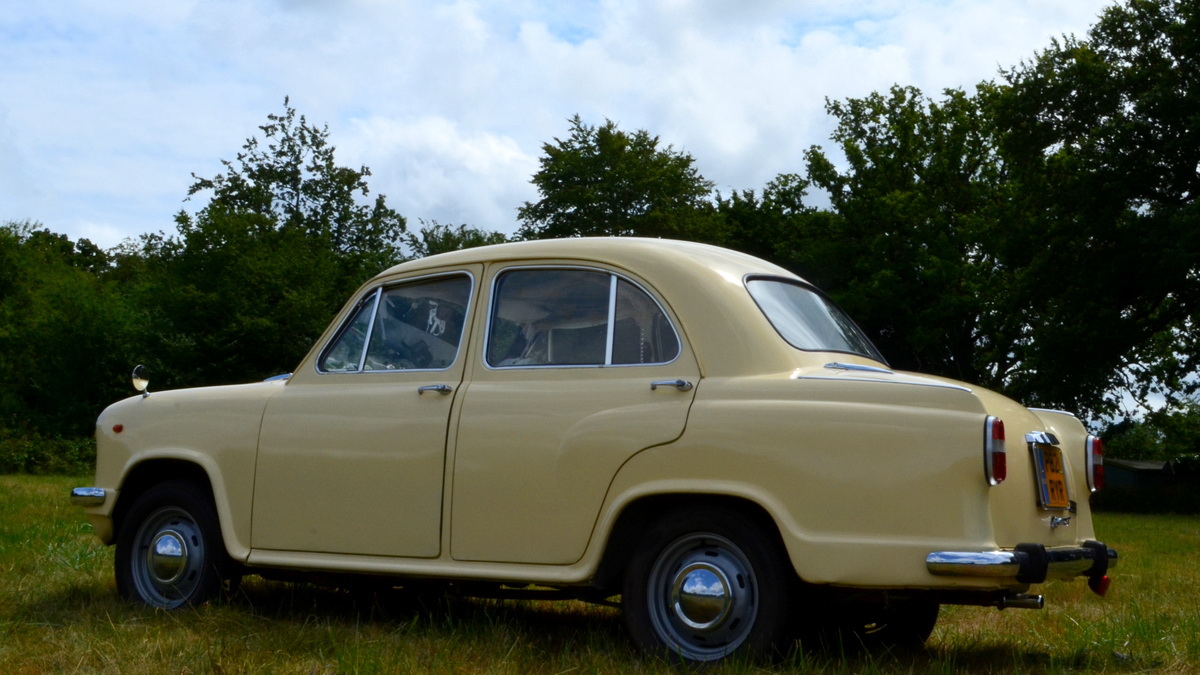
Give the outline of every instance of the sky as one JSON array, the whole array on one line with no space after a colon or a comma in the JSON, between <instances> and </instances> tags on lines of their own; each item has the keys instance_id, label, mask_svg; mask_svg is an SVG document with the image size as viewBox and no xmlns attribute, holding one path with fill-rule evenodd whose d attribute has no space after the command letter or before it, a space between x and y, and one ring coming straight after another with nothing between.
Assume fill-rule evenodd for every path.
<instances>
[{"instance_id":1,"label":"sky","mask_svg":"<svg viewBox=\"0 0 1200 675\"><path fill-rule=\"evenodd\" d=\"M174 214L203 207L203 193L185 202L194 175L213 178L272 113L282 113L284 98L312 124L327 125L338 165L371 168L368 184L417 228L422 220L513 233L519 205L539 198L530 182L545 144L568 134L568 119L578 113L589 126L612 120L624 131L648 130L665 145L694 157L698 171L723 193L760 188L780 173L803 171L803 151L814 145L828 146L834 123L824 110L826 99L840 100L910 84L933 96L947 88L968 89L1033 56L1063 34L1082 37L1111 0L516 0L442 2L438 0L54 0L46 2L5 2L0 8L0 222L30 220L75 239L88 238L105 249L147 232L174 233Z\"/></svg>"}]
</instances>

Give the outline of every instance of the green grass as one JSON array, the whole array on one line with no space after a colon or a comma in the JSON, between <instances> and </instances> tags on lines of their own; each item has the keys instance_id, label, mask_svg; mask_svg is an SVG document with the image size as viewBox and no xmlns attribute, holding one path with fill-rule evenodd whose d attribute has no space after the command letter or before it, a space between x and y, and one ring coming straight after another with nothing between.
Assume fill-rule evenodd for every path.
<instances>
[{"instance_id":1,"label":"green grass","mask_svg":"<svg viewBox=\"0 0 1200 675\"><path fill-rule=\"evenodd\" d=\"M357 672L522 673L673 672L667 664L641 658L628 644L619 611L575 602L511 602L450 599L429 610L405 594L359 595L309 586L267 582L252 576L233 600L193 610L166 612L128 605L117 598L112 573L112 550L99 545L79 510L67 503L68 488L88 481L60 477L0 476L0 672L225 673L353 673ZM839 655L798 651L776 669L782 672L879 673L1042 672L1200 672L1200 564L1200 517L1098 514L1099 535L1122 553L1108 598L1097 598L1081 583L1049 583L1037 590L1047 596L1045 611L947 607L926 650L916 653ZM762 665L734 663L702 671L711 673L758 673Z\"/></svg>"}]
</instances>

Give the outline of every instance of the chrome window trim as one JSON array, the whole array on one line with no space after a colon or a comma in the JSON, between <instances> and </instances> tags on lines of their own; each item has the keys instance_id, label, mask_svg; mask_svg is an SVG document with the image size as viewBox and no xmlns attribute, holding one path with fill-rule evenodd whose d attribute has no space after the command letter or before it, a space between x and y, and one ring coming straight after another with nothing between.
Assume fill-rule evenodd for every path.
<instances>
[{"instance_id":1,"label":"chrome window trim","mask_svg":"<svg viewBox=\"0 0 1200 675\"><path fill-rule=\"evenodd\" d=\"M443 372L455 367L463 353L475 299L476 281L474 274L468 270L455 270L447 272L440 272L381 283L362 295L355 304L355 308L371 295L375 295L366 337L357 370L353 371L335 371L323 370L320 365L327 351L342 335L349 321L355 319L353 311L334 334L332 338L323 345L314 364L314 370L321 375L357 375L375 373L389 374L423 372ZM467 299L467 303L464 307L464 326L453 358L445 368L421 368L386 370L362 370L373 329L380 299L386 290L410 283L433 280L455 276L465 276L470 282Z\"/></svg>"},{"instance_id":2,"label":"chrome window trim","mask_svg":"<svg viewBox=\"0 0 1200 675\"><path fill-rule=\"evenodd\" d=\"M615 324L617 297L618 279L615 274L610 274L609 279L609 298L607 316L605 355L605 361L604 365L612 365L612 359L615 336Z\"/></svg>"},{"instance_id":3,"label":"chrome window trim","mask_svg":"<svg viewBox=\"0 0 1200 675\"><path fill-rule=\"evenodd\" d=\"M679 360L683 350L683 342L676 324L657 297L641 284L625 275L610 269L580 264L519 264L502 267L492 275L488 300L488 310L484 320L484 340L481 351L481 362L485 369L495 371L550 369L593 369L642 367L670 365ZM490 364L488 357L491 333L496 306L496 289L498 280L508 272L530 270L575 270L597 272L610 276L609 304L609 320L605 364L533 364L500 366ZM619 280L624 280L643 293L655 304L671 328L677 347L675 357L669 361L649 363L627 364L611 364L611 354L615 324L612 319L615 315L616 291Z\"/></svg>"},{"instance_id":4,"label":"chrome window trim","mask_svg":"<svg viewBox=\"0 0 1200 675\"><path fill-rule=\"evenodd\" d=\"M359 373L364 371L365 359L370 346L381 297L384 288L381 286L375 290L367 324L367 330L364 338L364 342L360 354L360 358L354 372Z\"/></svg>"}]
</instances>

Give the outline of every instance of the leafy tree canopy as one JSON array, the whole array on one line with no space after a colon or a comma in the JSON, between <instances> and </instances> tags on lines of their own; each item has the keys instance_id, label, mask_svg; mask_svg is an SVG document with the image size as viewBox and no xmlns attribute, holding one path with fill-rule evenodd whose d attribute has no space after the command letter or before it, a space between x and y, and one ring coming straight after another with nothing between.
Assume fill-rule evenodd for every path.
<instances>
[{"instance_id":1,"label":"leafy tree canopy","mask_svg":"<svg viewBox=\"0 0 1200 675\"><path fill-rule=\"evenodd\" d=\"M1010 173L1023 187L1019 197L1036 220L1036 227L1016 227L1008 249L1013 265L1020 265L1023 286L1044 301L1028 305L1026 319L1044 357L1026 363L1028 392L1059 392L1053 398L1066 405L1083 399L1087 392L1111 392L1102 409L1115 410L1122 388L1142 402L1157 394L1171 401L1196 389L1197 311L1200 306L1200 159L1200 6L1190 0L1130 0L1107 9L1085 39L1066 38L1004 74L1007 85L996 90L990 104ZM1073 375L1054 369L1051 359L1069 360L1078 367Z\"/></svg>"},{"instance_id":2,"label":"leafy tree canopy","mask_svg":"<svg viewBox=\"0 0 1200 675\"><path fill-rule=\"evenodd\" d=\"M455 226L441 224L435 221L427 222L421 220L422 226L418 234L410 232L404 236L404 240L415 259L452 251L507 242L508 238L501 232L484 231L462 224Z\"/></svg>"},{"instance_id":3,"label":"leafy tree canopy","mask_svg":"<svg viewBox=\"0 0 1200 675\"><path fill-rule=\"evenodd\" d=\"M714 185L699 174L690 155L659 145L659 138L641 129L631 134L621 130L609 119L600 127L585 125L578 114L571 118L569 136L544 145L539 171L531 178L542 198L534 203L527 202L517 210L522 225L517 238L527 239L590 236L663 236L681 238L705 238L712 226L711 205L707 200Z\"/></svg>"},{"instance_id":4,"label":"leafy tree canopy","mask_svg":"<svg viewBox=\"0 0 1200 675\"><path fill-rule=\"evenodd\" d=\"M109 268L111 258L86 239L75 242L31 222L0 224L0 428L67 436L91 434L96 414L128 385L113 374L128 370L140 324L137 310L119 290L103 276Z\"/></svg>"},{"instance_id":5,"label":"leafy tree canopy","mask_svg":"<svg viewBox=\"0 0 1200 675\"><path fill-rule=\"evenodd\" d=\"M406 229L405 219L387 205L384 195L379 195L369 204L360 203L358 198L370 195L366 179L371 171L365 166L355 169L336 165L334 158L335 148L329 143L327 127L318 128L296 113L285 97L283 115L268 114L268 124L259 127L265 139L249 138L234 161L222 160L226 172L212 178L196 178L188 193L189 197L205 191L212 191L212 200L201 212L199 218L229 213L260 216L258 227L295 231L343 256L387 262L400 258L399 242ZM182 236L186 237L202 227L185 212L176 219Z\"/></svg>"},{"instance_id":6,"label":"leafy tree canopy","mask_svg":"<svg viewBox=\"0 0 1200 675\"><path fill-rule=\"evenodd\" d=\"M205 384L243 381L291 370L313 344L343 301L363 280L402 259L401 245L406 229L405 219L387 205L383 194L366 204L368 168L351 169L336 164L326 128L316 128L284 101L284 113L268 115L268 124L260 127L264 140L249 138L234 161L222 161L227 171L213 178L197 178L189 190L189 198L208 191L212 198L194 216L182 210L177 217L178 237L144 236L140 255L123 256L121 260L144 267L141 285L144 299L159 319L153 352L163 358L167 384Z\"/></svg>"},{"instance_id":7,"label":"leafy tree canopy","mask_svg":"<svg viewBox=\"0 0 1200 675\"><path fill-rule=\"evenodd\" d=\"M987 122L977 99L958 90L949 90L936 102L912 87L895 87L888 93L826 104L839 123L832 137L846 164L843 170L819 147L807 152L808 180L829 194L833 211L824 217L801 219L784 240L789 248L780 252L781 261L825 288L859 321L896 367L936 373L1002 387L1013 365L1007 354L1019 329L998 313L993 299L1007 288L992 245L1003 229L1005 187Z\"/></svg>"},{"instance_id":8,"label":"leafy tree canopy","mask_svg":"<svg viewBox=\"0 0 1200 675\"><path fill-rule=\"evenodd\" d=\"M1191 400L1173 410L1161 410L1152 412L1140 420L1126 419L1109 426L1104 435L1106 455L1132 459L1168 461L1181 457L1200 456L1200 402Z\"/></svg>"}]
</instances>

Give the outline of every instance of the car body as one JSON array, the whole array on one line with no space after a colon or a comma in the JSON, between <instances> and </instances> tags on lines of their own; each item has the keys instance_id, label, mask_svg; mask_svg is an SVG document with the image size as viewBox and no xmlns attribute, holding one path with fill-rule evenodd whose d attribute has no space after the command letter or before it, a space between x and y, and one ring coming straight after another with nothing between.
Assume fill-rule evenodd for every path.
<instances>
[{"instance_id":1,"label":"car body","mask_svg":"<svg viewBox=\"0 0 1200 675\"><path fill-rule=\"evenodd\" d=\"M923 642L942 603L1040 608L1032 583L1081 576L1101 594L1117 553L1095 539L1088 499L1103 477L1101 444L1070 414L1026 407L978 386L891 369L859 329L818 290L787 270L745 254L694 243L631 238L594 238L505 244L449 253L396 265L360 287L291 376L243 385L156 392L117 402L98 417L96 485L73 491L104 543L117 543L117 584L126 597L168 608L211 598L227 577L248 573L360 574L394 585L442 580L474 593L529 587L593 600L620 595L638 646L695 661L787 648L801 614L810 628L836 625L865 641Z\"/></svg>"}]
</instances>

